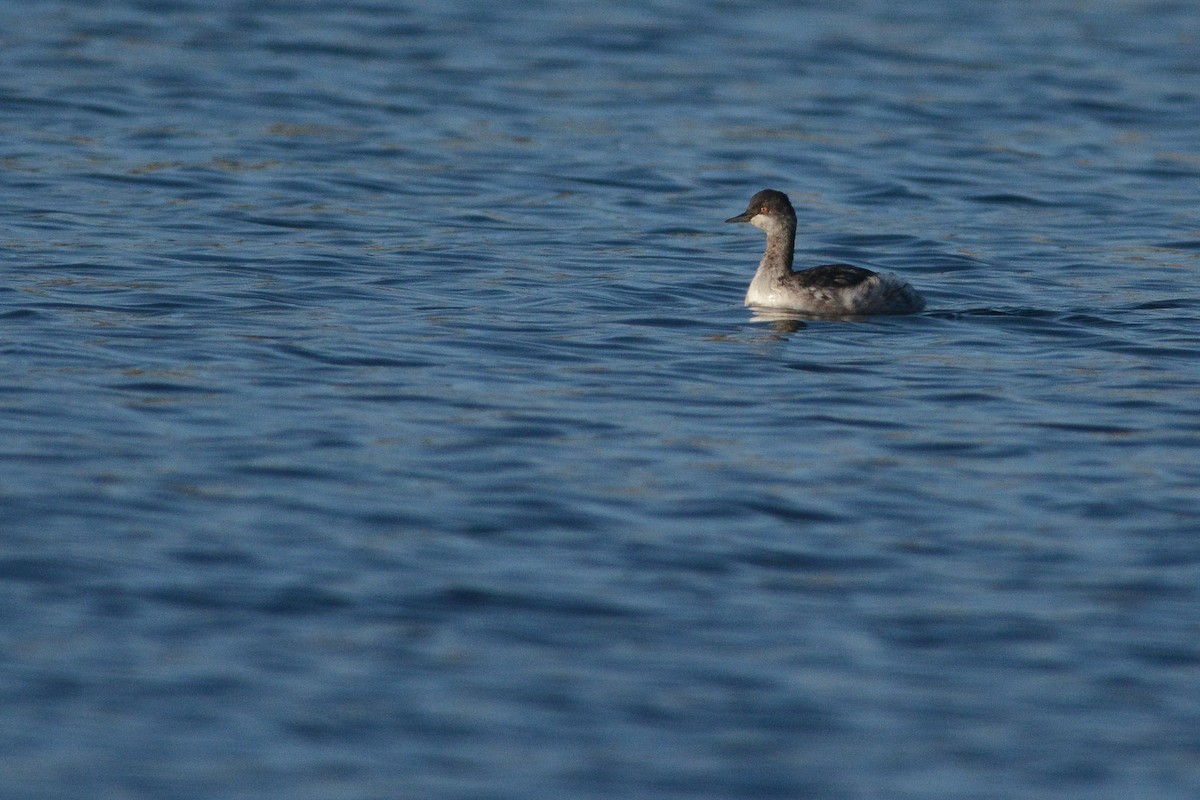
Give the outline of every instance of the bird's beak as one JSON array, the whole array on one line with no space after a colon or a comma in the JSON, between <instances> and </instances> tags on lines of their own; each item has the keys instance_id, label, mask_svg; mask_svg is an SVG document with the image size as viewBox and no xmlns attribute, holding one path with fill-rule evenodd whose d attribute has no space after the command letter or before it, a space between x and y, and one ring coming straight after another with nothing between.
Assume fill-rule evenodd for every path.
<instances>
[{"instance_id":1,"label":"bird's beak","mask_svg":"<svg viewBox=\"0 0 1200 800\"><path fill-rule=\"evenodd\" d=\"M730 223L747 222L756 215L756 211L752 210L747 210L747 211L737 216L725 220L726 223Z\"/></svg>"}]
</instances>

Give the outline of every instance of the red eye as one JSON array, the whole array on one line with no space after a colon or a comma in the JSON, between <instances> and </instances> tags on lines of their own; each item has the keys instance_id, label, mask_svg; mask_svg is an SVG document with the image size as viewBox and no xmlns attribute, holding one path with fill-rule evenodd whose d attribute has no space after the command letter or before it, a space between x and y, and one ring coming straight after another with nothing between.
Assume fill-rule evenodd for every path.
<instances>
[{"instance_id":1,"label":"red eye","mask_svg":"<svg viewBox=\"0 0 1200 800\"><path fill-rule=\"evenodd\" d=\"M762 206L760 209L760 213L763 214L768 214L770 209L766 206Z\"/></svg>"}]
</instances>

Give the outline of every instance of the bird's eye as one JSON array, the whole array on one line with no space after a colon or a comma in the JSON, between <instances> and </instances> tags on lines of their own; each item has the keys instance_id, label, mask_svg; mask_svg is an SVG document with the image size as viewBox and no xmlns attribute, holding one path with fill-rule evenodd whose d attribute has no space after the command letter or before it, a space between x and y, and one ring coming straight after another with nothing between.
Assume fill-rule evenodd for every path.
<instances>
[{"instance_id":1,"label":"bird's eye","mask_svg":"<svg viewBox=\"0 0 1200 800\"><path fill-rule=\"evenodd\" d=\"M768 207L764 205L760 209L760 213L763 214L768 214L769 212L769 207Z\"/></svg>"}]
</instances>

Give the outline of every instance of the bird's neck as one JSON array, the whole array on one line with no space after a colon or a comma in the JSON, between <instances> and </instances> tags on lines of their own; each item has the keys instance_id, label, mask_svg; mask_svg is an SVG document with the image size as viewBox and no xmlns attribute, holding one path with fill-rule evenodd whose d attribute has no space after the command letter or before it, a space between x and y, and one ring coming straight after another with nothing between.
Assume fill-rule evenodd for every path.
<instances>
[{"instance_id":1,"label":"bird's neck","mask_svg":"<svg viewBox=\"0 0 1200 800\"><path fill-rule=\"evenodd\" d=\"M766 248L758 269L758 274L768 274L774 277L781 277L792 273L794 250L795 227L782 224L776 224L764 229L767 236Z\"/></svg>"}]
</instances>

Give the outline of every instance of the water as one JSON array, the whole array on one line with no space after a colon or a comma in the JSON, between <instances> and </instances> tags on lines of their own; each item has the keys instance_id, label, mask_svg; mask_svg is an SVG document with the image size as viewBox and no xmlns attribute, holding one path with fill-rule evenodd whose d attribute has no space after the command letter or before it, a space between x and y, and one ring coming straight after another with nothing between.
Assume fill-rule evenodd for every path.
<instances>
[{"instance_id":1,"label":"water","mask_svg":"<svg viewBox=\"0 0 1200 800\"><path fill-rule=\"evenodd\" d=\"M460 3L131 1L7 3L0 13L0 197L4 222L0 470L0 793L3 797L738 798L1195 798L1200 791L1200 293L1200 11L1174 2L921 3ZM924 315L863 321L758 322L740 304L763 245L758 232L721 223L766 186L789 191L800 212L799 262L850 261L902 273L930 300Z\"/></svg>"}]
</instances>

